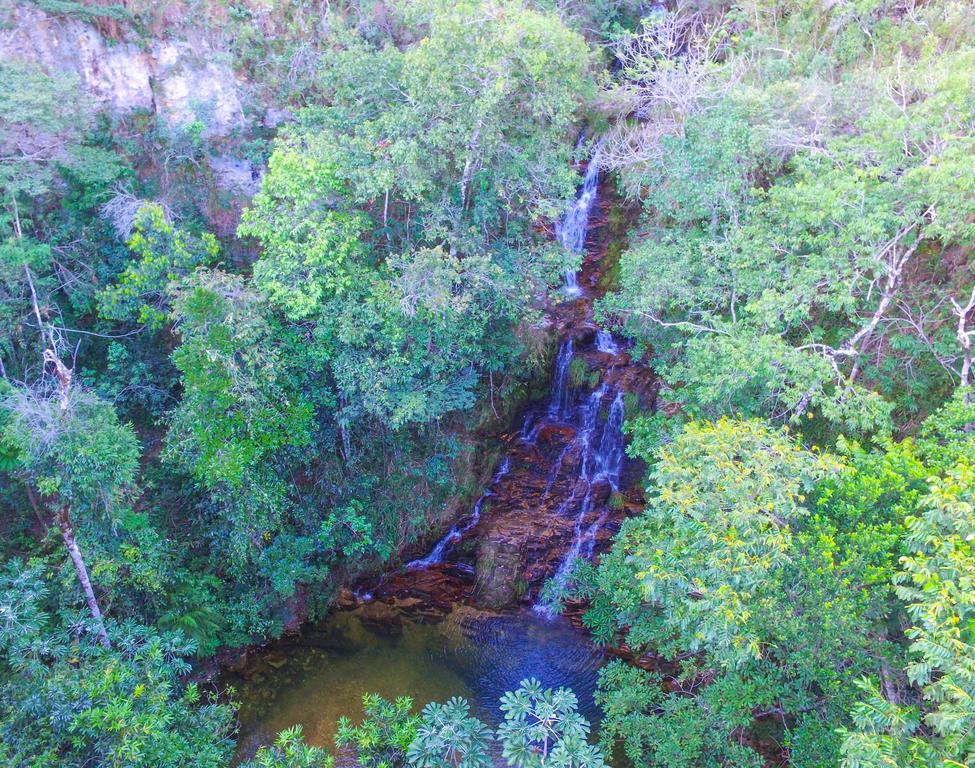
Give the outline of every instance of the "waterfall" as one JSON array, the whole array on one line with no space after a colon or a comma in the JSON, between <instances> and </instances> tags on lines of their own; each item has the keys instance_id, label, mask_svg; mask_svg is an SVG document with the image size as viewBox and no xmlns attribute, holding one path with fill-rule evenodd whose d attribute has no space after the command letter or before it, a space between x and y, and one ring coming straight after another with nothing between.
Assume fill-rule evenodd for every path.
<instances>
[{"instance_id":1,"label":"waterfall","mask_svg":"<svg viewBox=\"0 0 975 768\"><path fill-rule=\"evenodd\" d=\"M543 514L561 518L566 526L572 520L572 540L559 562L549 586L557 594L562 592L578 559L593 555L598 534L610 516L610 508L603 502L608 488L618 492L625 453L625 444L622 428L624 417L624 393L603 380L593 391L580 392L581 387L572 387L572 366L576 353L574 338L580 334L569 332L560 344L553 366L549 401L526 413L518 435L519 451L547 452L554 443L559 449L553 463L547 470L543 485L529 486L531 472L526 473L524 488L532 492L529 503L537 506ZM576 199L557 226L557 237L564 248L577 254L584 251L592 212L598 193L600 147L597 143L582 179ZM408 564L409 569L421 569L445 561L464 535L479 523L483 504L496 493L495 486L510 469L511 458L505 458L491 482L475 503L466 521L457 524L438 542L427 556ZM593 351L616 356L621 348L608 330L597 329L593 345L584 351L591 363ZM566 290L571 295L582 295L576 272L566 272ZM554 422L560 425L541 448L536 447L541 430ZM555 609L554 602L543 599L534 608L542 614L551 615ZM516 481L505 485L506 492L522 488L521 475ZM565 426L574 427L571 440L564 444ZM604 359L598 368L606 368Z\"/></svg>"},{"instance_id":2,"label":"waterfall","mask_svg":"<svg viewBox=\"0 0 975 768\"><path fill-rule=\"evenodd\" d=\"M599 174L599 154L600 144L597 144L591 156L575 201L568 209L556 229L556 234L563 247L573 253L581 253L584 249L592 209L597 199ZM575 271L565 270L565 292L571 296L578 296L582 294Z\"/></svg>"},{"instance_id":3,"label":"waterfall","mask_svg":"<svg viewBox=\"0 0 975 768\"><path fill-rule=\"evenodd\" d=\"M461 540L466 533L478 524L483 504L490 497L494 495L493 488L511 469L511 458L506 456L488 486L474 504L471 515L463 525L455 524L446 535L438 541L432 551L425 557L409 562L406 567L411 570L420 570L444 562L444 557L452 546Z\"/></svg>"},{"instance_id":4,"label":"waterfall","mask_svg":"<svg viewBox=\"0 0 975 768\"><path fill-rule=\"evenodd\" d=\"M612 336L610 332L602 329L598 329L596 335L596 347L598 351L614 355L619 353L619 348Z\"/></svg>"},{"instance_id":5,"label":"waterfall","mask_svg":"<svg viewBox=\"0 0 975 768\"><path fill-rule=\"evenodd\" d=\"M568 339L561 344L556 360L555 371L553 381L552 394L548 410L549 417L556 419L564 418L568 414L569 406L569 380L570 366L573 358L574 350L572 339Z\"/></svg>"},{"instance_id":6,"label":"waterfall","mask_svg":"<svg viewBox=\"0 0 975 768\"><path fill-rule=\"evenodd\" d=\"M582 425L583 459L579 479L586 484L586 492L574 522L572 544L560 562L549 588L557 594L561 592L577 559L583 554L587 557L591 556L595 545L596 536L608 516L608 510L604 510L593 523L584 529L585 520L593 509L593 487L599 481L608 482L614 491L618 490L625 450L624 437L622 429L625 413L624 392L618 391L613 400L597 447L593 451L590 447L600 403L606 391L605 384L594 392L582 407ZM536 605L535 610L547 616L554 612L554 602L548 601ZM575 497L574 493L559 511L564 511ZM589 475L590 465L596 470L591 480Z\"/></svg>"},{"instance_id":7,"label":"waterfall","mask_svg":"<svg viewBox=\"0 0 975 768\"><path fill-rule=\"evenodd\" d=\"M614 491L618 489L624 454L624 438L622 429L625 413L625 405L622 391L619 391L613 401L596 455L597 479L606 479L610 484Z\"/></svg>"},{"instance_id":8,"label":"waterfall","mask_svg":"<svg viewBox=\"0 0 975 768\"><path fill-rule=\"evenodd\" d=\"M591 452L591 444L599 413L601 402L606 392L606 385L602 384L598 389L594 391L580 408L580 438L582 445L582 460L580 474L580 478L589 481L589 465L592 457Z\"/></svg>"}]
</instances>

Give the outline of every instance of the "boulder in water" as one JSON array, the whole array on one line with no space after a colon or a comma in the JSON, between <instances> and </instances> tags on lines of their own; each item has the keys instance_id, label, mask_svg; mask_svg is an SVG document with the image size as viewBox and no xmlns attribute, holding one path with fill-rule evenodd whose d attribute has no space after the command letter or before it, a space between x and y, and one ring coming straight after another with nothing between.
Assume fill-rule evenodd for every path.
<instances>
[{"instance_id":1,"label":"boulder in water","mask_svg":"<svg viewBox=\"0 0 975 768\"><path fill-rule=\"evenodd\" d=\"M496 610L512 607L520 597L519 582L521 581L524 556L522 542L517 540L495 535L488 535L479 542L475 570L477 603L484 607Z\"/></svg>"}]
</instances>

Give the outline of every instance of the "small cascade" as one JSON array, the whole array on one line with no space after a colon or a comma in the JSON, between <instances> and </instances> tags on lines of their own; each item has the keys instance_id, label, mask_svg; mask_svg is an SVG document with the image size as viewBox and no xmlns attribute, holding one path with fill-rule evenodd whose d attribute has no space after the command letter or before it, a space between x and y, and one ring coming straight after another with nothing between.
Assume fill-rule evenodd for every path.
<instances>
[{"instance_id":1,"label":"small cascade","mask_svg":"<svg viewBox=\"0 0 975 768\"><path fill-rule=\"evenodd\" d=\"M426 557L409 562L406 567L411 570L420 570L443 562L446 555L451 547L462 539L466 533L479 523L484 502L494 494L492 489L511 469L511 458L506 456L492 479L490 484L474 504L471 515L463 525L457 524L440 540Z\"/></svg>"},{"instance_id":2,"label":"small cascade","mask_svg":"<svg viewBox=\"0 0 975 768\"><path fill-rule=\"evenodd\" d=\"M572 544L560 562L552 581L551 590L556 593L561 592L577 559L582 555L591 557L595 544L596 536L608 517L608 509L604 510L590 526L584 527L587 518L593 510L593 487L600 482L607 482L614 491L618 490L625 452L625 442L622 428L625 412L623 392L617 392L611 405L598 445L594 451L590 449L591 437L596 427L596 415L606 390L605 384L594 392L581 408L583 421L580 438L583 442L584 450L579 480L585 484L586 491L574 522ZM536 611L550 616L554 611L554 606L550 601L535 605ZM595 470L591 480L589 473L590 466ZM574 492L563 508L576 497Z\"/></svg>"},{"instance_id":3,"label":"small cascade","mask_svg":"<svg viewBox=\"0 0 975 768\"><path fill-rule=\"evenodd\" d=\"M574 348L572 339L568 339L561 344L556 360L555 371L553 379L552 393L548 410L549 417L555 419L567 418L569 411L570 394L569 380L570 366L573 358Z\"/></svg>"},{"instance_id":4,"label":"small cascade","mask_svg":"<svg viewBox=\"0 0 975 768\"><path fill-rule=\"evenodd\" d=\"M606 385L602 384L599 388L592 393L580 408L580 416L579 420L580 434L579 440L582 444L582 460L580 474L582 480L589 480L589 467L592 457L591 445L596 426L602 400L606 393Z\"/></svg>"},{"instance_id":5,"label":"small cascade","mask_svg":"<svg viewBox=\"0 0 975 768\"><path fill-rule=\"evenodd\" d=\"M597 473L595 478L608 480L614 491L618 489L625 449L622 429L625 413L624 394L620 391L613 400L599 446L595 456Z\"/></svg>"},{"instance_id":6,"label":"small cascade","mask_svg":"<svg viewBox=\"0 0 975 768\"><path fill-rule=\"evenodd\" d=\"M556 234L563 247L574 254L583 252L589 227L591 212L598 196L599 166L599 144L597 144L590 158L582 183L579 188L575 202L568 208L556 230ZM575 271L565 270L565 292L571 296L580 296L582 292Z\"/></svg>"},{"instance_id":7,"label":"small cascade","mask_svg":"<svg viewBox=\"0 0 975 768\"><path fill-rule=\"evenodd\" d=\"M557 595L561 592L573 567L589 537L591 531L593 541L595 534L594 525L584 532L582 528L585 518L592 509L592 486L590 485L580 507L580 509L575 521L573 536L573 543L561 561L547 588L551 592ZM549 616L554 615L555 611L555 602L550 599L537 603L532 608L538 613Z\"/></svg>"},{"instance_id":8,"label":"small cascade","mask_svg":"<svg viewBox=\"0 0 975 768\"><path fill-rule=\"evenodd\" d=\"M614 355L619 354L619 347L613 338L611 333L602 329L598 329L596 335L596 347L598 351Z\"/></svg>"}]
</instances>

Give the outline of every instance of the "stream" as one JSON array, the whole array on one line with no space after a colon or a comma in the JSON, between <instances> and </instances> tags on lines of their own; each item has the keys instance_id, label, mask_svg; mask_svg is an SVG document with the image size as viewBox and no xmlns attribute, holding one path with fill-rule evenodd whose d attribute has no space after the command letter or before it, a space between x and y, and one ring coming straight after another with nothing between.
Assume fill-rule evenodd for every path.
<instances>
[{"instance_id":1,"label":"stream","mask_svg":"<svg viewBox=\"0 0 975 768\"><path fill-rule=\"evenodd\" d=\"M579 624L560 614L549 598L552 586L564 585L580 557L590 559L604 551L624 518L642 509L641 465L626 456L622 426L629 397L651 408L656 392L653 374L630 358L624 343L593 322L593 301L606 291L607 220L615 204L599 179L598 145L584 171L577 197L556 228L556 237L569 249L584 253L579 273L566 273L565 286L545 312L558 345L548 397L527 406L511 433L500 436L500 456L487 483L466 514L403 567L346 595L326 622L303 628L301 634L261 650L240 669L224 674L224 683L234 686L240 707L239 757L249 756L284 728L301 723L307 741L334 751L335 722L341 715L360 718L362 694L374 691L388 698L411 695L419 709L429 701L464 695L482 720L496 727L500 696L527 677L537 677L546 686L569 686L578 694L581 710L591 721L598 717L592 696L605 653L593 646Z\"/></svg>"}]
</instances>

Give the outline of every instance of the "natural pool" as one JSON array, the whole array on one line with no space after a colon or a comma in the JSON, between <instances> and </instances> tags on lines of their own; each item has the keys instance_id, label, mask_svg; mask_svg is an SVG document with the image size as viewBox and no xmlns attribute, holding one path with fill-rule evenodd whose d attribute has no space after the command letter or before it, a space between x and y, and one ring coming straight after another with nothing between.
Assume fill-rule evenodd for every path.
<instances>
[{"instance_id":1,"label":"natural pool","mask_svg":"<svg viewBox=\"0 0 975 768\"><path fill-rule=\"evenodd\" d=\"M322 625L306 630L299 643L266 651L248 676L228 675L225 682L234 685L240 708L239 755L250 755L262 744L271 743L279 730L301 723L306 740L334 752L335 723L342 714L357 719L361 716L361 696L374 691L388 698L411 694L418 710L430 700L443 701L454 695L466 697L479 717L493 727L499 720L498 704L501 695L532 675L548 686L570 686L580 699L580 709L591 721L595 715L593 694L603 654L589 643L587 636L559 617L547 618L529 611L499 615L460 607L439 623L392 622L388 627L374 620L364 622L356 612L339 612Z\"/></svg>"}]
</instances>

